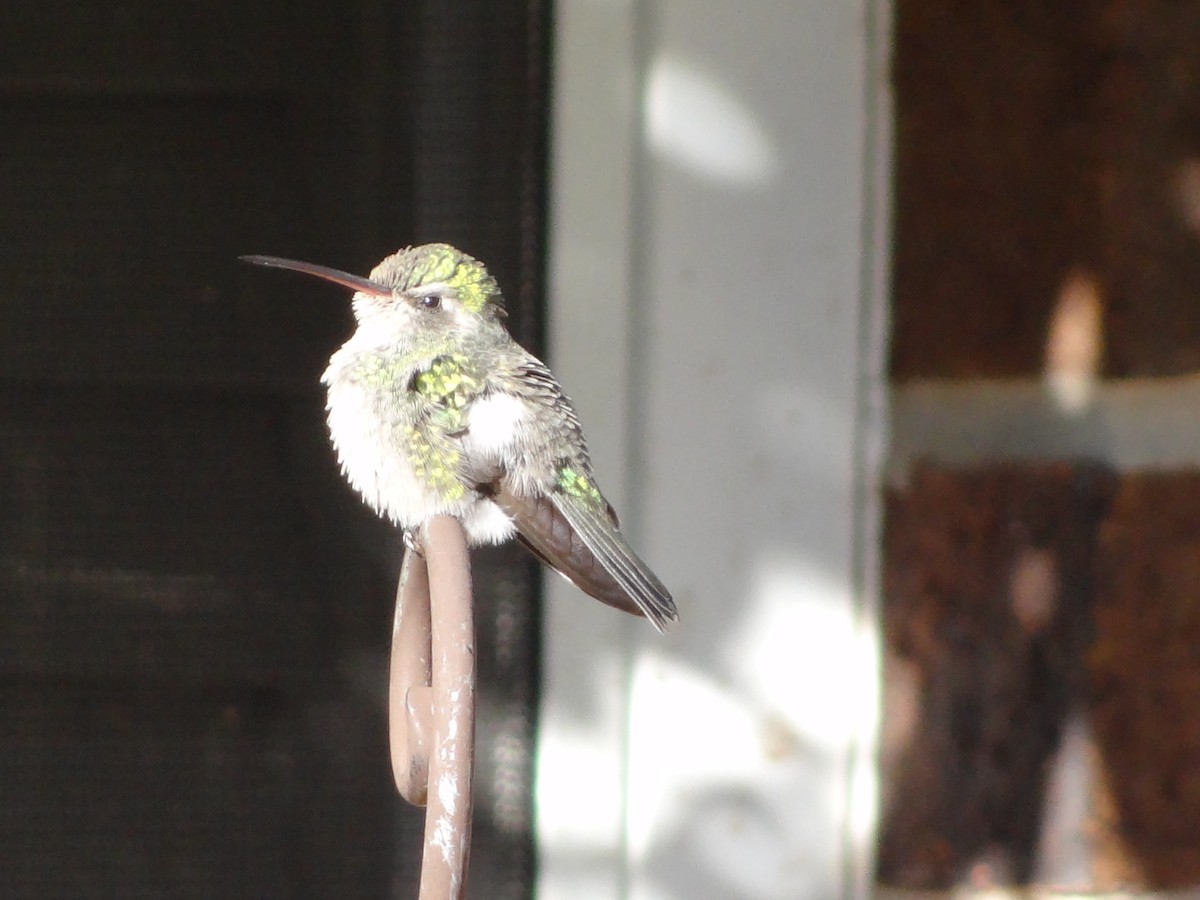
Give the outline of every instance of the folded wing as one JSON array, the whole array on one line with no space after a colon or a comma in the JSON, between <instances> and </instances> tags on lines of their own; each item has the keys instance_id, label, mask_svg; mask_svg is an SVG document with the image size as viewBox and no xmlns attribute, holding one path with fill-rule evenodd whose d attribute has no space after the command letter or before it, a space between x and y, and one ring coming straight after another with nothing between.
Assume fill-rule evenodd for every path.
<instances>
[{"instance_id":1,"label":"folded wing","mask_svg":"<svg viewBox=\"0 0 1200 900\"><path fill-rule=\"evenodd\" d=\"M514 519L521 541L536 555L586 593L606 604L629 613L644 616L660 631L679 617L670 593L627 543L617 528L616 518L609 507L598 508L571 494L557 491L538 498L520 497L501 489L493 499Z\"/></svg>"}]
</instances>

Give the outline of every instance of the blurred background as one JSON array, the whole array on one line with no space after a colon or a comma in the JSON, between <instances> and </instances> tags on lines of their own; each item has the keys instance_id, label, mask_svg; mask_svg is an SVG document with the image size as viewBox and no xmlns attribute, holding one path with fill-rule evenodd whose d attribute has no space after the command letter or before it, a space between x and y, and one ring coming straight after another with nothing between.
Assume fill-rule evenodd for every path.
<instances>
[{"instance_id":1,"label":"blurred background","mask_svg":"<svg viewBox=\"0 0 1200 900\"><path fill-rule=\"evenodd\" d=\"M0 897L415 897L423 817L396 798L386 746L386 669L400 542L342 483L325 434L320 372L353 326L346 295L255 273L236 256L258 252L315 260L363 273L400 246L435 239L459 243L486 260L506 289L514 335L536 348L541 344L548 26L545 3L392 3L80 2L3 4L0 17L0 300L3 304L0 446ZM532 875L530 768L539 638L534 567L516 550L477 555L481 643L480 801L474 862L483 897L527 897Z\"/></svg>"},{"instance_id":2,"label":"blurred background","mask_svg":"<svg viewBox=\"0 0 1200 900\"><path fill-rule=\"evenodd\" d=\"M1197 366L1200 361L1200 261L1196 212L1200 114L1199 7L1167 3L973 4L898 2L894 10L895 156L890 368L893 392L883 620L885 637L884 788L878 866L883 882L914 889L1029 884L1087 895L1124 889L1140 896L1194 895L1200 882L1200 724L1196 704L1200 523L1195 515Z\"/></svg>"},{"instance_id":3,"label":"blurred background","mask_svg":"<svg viewBox=\"0 0 1200 900\"><path fill-rule=\"evenodd\" d=\"M506 293L513 336L550 362L580 409L601 481L635 544L675 593L683 620L667 637L583 598L511 547L475 553L481 703L471 896L483 898L787 898L989 896L1190 896L1200 888L1200 453L1200 311L1200 6L1163 0L1080 2L905 0L562 0L179 3L15 0L0 10L0 897L414 897L423 817L394 795L386 743L386 659L401 541L343 485L326 437L319 373L353 325L343 292L237 264L239 253L286 255L362 273L402 245L444 239L485 260Z\"/></svg>"}]
</instances>

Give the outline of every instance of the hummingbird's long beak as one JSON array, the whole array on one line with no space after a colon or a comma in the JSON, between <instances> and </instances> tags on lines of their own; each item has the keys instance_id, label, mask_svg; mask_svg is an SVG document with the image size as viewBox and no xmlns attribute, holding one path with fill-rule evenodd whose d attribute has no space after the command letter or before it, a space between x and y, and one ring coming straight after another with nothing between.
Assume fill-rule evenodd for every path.
<instances>
[{"instance_id":1,"label":"hummingbird's long beak","mask_svg":"<svg viewBox=\"0 0 1200 900\"><path fill-rule=\"evenodd\" d=\"M392 289L365 278L321 265L271 256L253 255L243 255L238 258L253 264L295 271L314 276L352 289L365 294L380 297L392 297Z\"/></svg>"}]
</instances>

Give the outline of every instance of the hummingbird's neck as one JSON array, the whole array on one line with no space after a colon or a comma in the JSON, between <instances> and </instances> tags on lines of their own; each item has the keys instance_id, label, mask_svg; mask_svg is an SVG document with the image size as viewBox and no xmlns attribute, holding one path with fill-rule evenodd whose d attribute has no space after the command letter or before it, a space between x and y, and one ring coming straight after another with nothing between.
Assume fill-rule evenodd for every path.
<instances>
[{"instance_id":1,"label":"hummingbird's neck","mask_svg":"<svg viewBox=\"0 0 1200 900\"><path fill-rule=\"evenodd\" d=\"M376 351L394 355L427 354L433 357L449 351L457 344L454 333L447 330L426 330L414 329L406 323L400 328L396 323L372 317L360 319L356 330L347 344L360 352Z\"/></svg>"},{"instance_id":2,"label":"hummingbird's neck","mask_svg":"<svg viewBox=\"0 0 1200 900\"><path fill-rule=\"evenodd\" d=\"M330 365L323 380L328 381L344 376L374 381L386 374L388 383L405 383L417 371L428 367L434 359L455 351L457 343L449 333L414 332L410 329L398 330L368 318L360 320L355 332L330 359Z\"/></svg>"}]
</instances>

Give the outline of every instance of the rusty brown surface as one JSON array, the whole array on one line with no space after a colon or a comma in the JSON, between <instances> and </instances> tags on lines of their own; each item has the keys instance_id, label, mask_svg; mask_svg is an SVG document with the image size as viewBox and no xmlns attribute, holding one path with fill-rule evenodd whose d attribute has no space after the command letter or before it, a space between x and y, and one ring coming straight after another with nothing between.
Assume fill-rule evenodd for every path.
<instances>
[{"instance_id":1,"label":"rusty brown surface","mask_svg":"<svg viewBox=\"0 0 1200 900\"><path fill-rule=\"evenodd\" d=\"M1124 475L1111 512L1100 533L1094 639L1086 658L1091 695L1091 724L1104 766L1103 817L1096 825L1103 843L1098 876L1107 883L1131 882L1164 889L1200 884L1200 562L1200 473L1143 473Z\"/></svg>"},{"instance_id":2,"label":"rusty brown surface","mask_svg":"<svg viewBox=\"0 0 1200 900\"><path fill-rule=\"evenodd\" d=\"M1045 790L1045 775L1070 710L1082 702L1086 691L1082 660L1090 634L1091 580L1096 529L1114 483L1107 470L1088 464L1011 465L955 470L918 466L907 488L888 498L885 575L885 638L892 671L904 672L911 724L884 753L892 761L880 845L880 877L885 883L916 889L933 889L971 882L976 869L1000 882L1025 882L1032 876Z\"/></svg>"},{"instance_id":3,"label":"rusty brown surface","mask_svg":"<svg viewBox=\"0 0 1200 900\"><path fill-rule=\"evenodd\" d=\"M1093 777L1079 836L1088 844L1089 890L1177 890L1200 885L1200 519L1200 472L1141 472L1115 477L1092 466L1011 464L959 470L919 465L906 487L889 494L885 570L885 628L890 692L884 742L886 812L880 854L880 877L888 884L924 890L976 882L979 877L1021 882L1033 877L1046 808L1042 798L1067 714L1087 722L1086 757Z\"/></svg>"},{"instance_id":4,"label":"rusty brown surface","mask_svg":"<svg viewBox=\"0 0 1200 900\"><path fill-rule=\"evenodd\" d=\"M1200 369L1200 316L1195 312L1200 283L1200 32L1200 5L1163 0L1045 3L1038 0L984 0L970 4L944 0L900 0L896 6L894 81L896 93L894 284L892 372L895 379L1029 376L1042 371L1048 326L1062 288L1081 273L1097 282L1104 310L1105 374L1128 377L1179 374Z\"/></svg>"}]
</instances>

